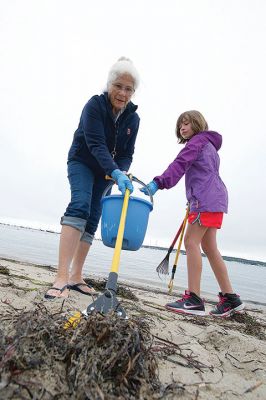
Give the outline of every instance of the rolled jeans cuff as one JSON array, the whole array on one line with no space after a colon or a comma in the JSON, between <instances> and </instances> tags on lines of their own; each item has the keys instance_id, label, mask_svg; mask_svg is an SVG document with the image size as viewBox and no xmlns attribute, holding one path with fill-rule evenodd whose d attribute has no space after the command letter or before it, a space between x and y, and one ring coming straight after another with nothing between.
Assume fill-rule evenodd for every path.
<instances>
[{"instance_id":1,"label":"rolled jeans cuff","mask_svg":"<svg viewBox=\"0 0 266 400\"><path fill-rule=\"evenodd\" d=\"M78 230L83 234L84 233L87 221L84 219L76 217L67 216L63 215L65 216L61 217L61 222L60 220L61 225L65 225L70 226Z\"/></svg>"},{"instance_id":2,"label":"rolled jeans cuff","mask_svg":"<svg viewBox=\"0 0 266 400\"><path fill-rule=\"evenodd\" d=\"M94 235L91 234L85 231L81 237L80 241L83 241L91 245L92 245L93 239L94 239Z\"/></svg>"}]
</instances>

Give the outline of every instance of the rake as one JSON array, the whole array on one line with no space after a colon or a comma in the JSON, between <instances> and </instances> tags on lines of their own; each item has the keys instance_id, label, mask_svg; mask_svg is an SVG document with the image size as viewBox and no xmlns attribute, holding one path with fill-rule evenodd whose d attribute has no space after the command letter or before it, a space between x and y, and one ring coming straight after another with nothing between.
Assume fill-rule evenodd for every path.
<instances>
[{"instance_id":1,"label":"rake","mask_svg":"<svg viewBox=\"0 0 266 400\"><path fill-rule=\"evenodd\" d=\"M171 244L169 248L165 257L157 267L156 270L159 276L160 274L165 275L169 274L169 258L172 251L182 231L183 226L185 229L184 222L186 221L188 213L188 209L187 207L185 219L182 222ZM181 243L180 246L181 248Z\"/></svg>"},{"instance_id":2,"label":"rake","mask_svg":"<svg viewBox=\"0 0 266 400\"><path fill-rule=\"evenodd\" d=\"M188 217L189 211L189 207L187 207L186 212L186 214L181 226L181 233L178 245L174 262L172 269L171 276L171 278L168 285L169 291L168 291L170 295L172 293L173 285L174 278L178 261L179 256L183 238L186 225Z\"/></svg>"}]
</instances>

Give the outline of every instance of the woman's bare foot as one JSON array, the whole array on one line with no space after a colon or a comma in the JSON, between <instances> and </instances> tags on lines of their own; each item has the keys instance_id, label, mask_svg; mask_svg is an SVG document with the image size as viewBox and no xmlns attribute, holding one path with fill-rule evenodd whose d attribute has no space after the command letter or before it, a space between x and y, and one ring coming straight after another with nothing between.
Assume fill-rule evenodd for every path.
<instances>
[{"instance_id":1,"label":"woman's bare foot","mask_svg":"<svg viewBox=\"0 0 266 400\"><path fill-rule=\"evenodd\" d=\"M68 298L69 292L68 284L64 283L61 283L59 280L58 282L56 281L53 286L53 287L48 290L44 296L44 298L48 299L63 298Z\"/></svg>"},{"instance_id":2,"label":"woman's bare foot","mask_svg":"<svg viewBox=\"0 0 266 400\"><path fill-rule=\"evenodd\" d=\"M69 281L68 285L70 290L75 290L83 294L90 295L96 295L97 293L93 287L85 282L84 279L80 278L79 280L75 278L74 280L73 276Z\"/></svg>"}]
</instances>

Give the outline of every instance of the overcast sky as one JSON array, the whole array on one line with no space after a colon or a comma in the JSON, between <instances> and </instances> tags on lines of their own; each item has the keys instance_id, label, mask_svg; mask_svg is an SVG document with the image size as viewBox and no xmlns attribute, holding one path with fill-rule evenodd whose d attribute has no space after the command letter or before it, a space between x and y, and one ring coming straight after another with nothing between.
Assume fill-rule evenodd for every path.
<instances>
[{"instance_id":1,"label":"overcast sky","mask_svg":"<svg viewBox=\"0 0 266 400\"><path fill-rule=\"evenodd\" d=\"M8 222L33 226L60 229L59 221L69 200L70 195L66 172L66 158L83 106L92 95L101 93L105 85L109 68L122 54L133 60L141 76L141 84L132 101L139 105L141 121L131 173L148 183L155 175L161 174L182 148L176 141L174 131L177 117L185 110L196 109L202 112L212 129L223 134L223 146L220 152L221 164L220 172L229 192L229 211L218 237L222 254L266 261L266 215L265 211L266 191L266 134L265 121L266 27L265 23L266 5L265 0L183 0L154 1L102 0L0 0L0 180L1 184L0 207L0 222ZM154 209L150 217L145 243L169 246L185 214L184 178L176 187L168 191L164 190L155 195ZM136 186L135 195L142 197Z\"/></svg>"}]
</instances>

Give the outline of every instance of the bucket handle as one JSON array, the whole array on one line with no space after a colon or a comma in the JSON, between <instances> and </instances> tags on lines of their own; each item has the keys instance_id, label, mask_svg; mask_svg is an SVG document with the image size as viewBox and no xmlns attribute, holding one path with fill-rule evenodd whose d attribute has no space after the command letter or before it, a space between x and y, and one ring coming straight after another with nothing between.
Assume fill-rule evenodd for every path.
<instances>
[{"instance_id":1,"label":"bucket handle","mask_svg":"<svg viewBox=\"0 0 266 400\"><path fill-rule=\"evenodd\" d=\"M147 185L134 176L131 175L131 180L140 184L144 187L146 187L149 193L150 201L152 205L154 204L153 199L153 197ZM105 189L102 195L102 198L106 196L107 192L111 189L115 182L112 179L111 181L107 187Z\"/></svg>"}]
</instances>

